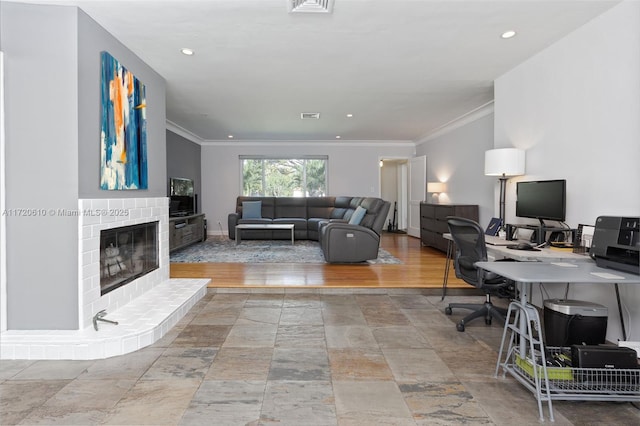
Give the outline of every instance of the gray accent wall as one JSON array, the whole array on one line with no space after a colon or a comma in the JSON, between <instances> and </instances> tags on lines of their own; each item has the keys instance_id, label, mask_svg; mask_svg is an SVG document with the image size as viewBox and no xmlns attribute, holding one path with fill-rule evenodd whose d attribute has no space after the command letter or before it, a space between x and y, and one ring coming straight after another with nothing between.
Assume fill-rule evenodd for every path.
<instances>
[{"instance_id":1,"label":"gray accent wall","mask_svg":"<svg viewBox=\"0 0 640 426\"><path fill-rule=\"evenodd\" d=\"M163 79L77 8L0 2L0 48L5 54L6 208L10 213L7 219L7 330L77 329L79 322L79 288L78 277L79 252L78 218L61 212L77 212L79 198L117 198L165 195L166 168L165 149L165 88ZM150 189L146 191L99 191L99 71L101 50L108 50L134 72L147 86L149 146L149 175Z\"/></svg>"},{"instance_id":2,"label":"gray accent wall","mask_svg":"<svg viewBox=\"0 0 640 426\"><path fill-rule=\"evenodd\" d=\"M189 178L194 180L194 191L198 198L198 212L202 212L201 167L201 146L178 135L168 130L166 132L166 160L167 180L166 184L167 190L166 194L168 194L168 178L175 177Z\"/></svg>"}]
</instances>

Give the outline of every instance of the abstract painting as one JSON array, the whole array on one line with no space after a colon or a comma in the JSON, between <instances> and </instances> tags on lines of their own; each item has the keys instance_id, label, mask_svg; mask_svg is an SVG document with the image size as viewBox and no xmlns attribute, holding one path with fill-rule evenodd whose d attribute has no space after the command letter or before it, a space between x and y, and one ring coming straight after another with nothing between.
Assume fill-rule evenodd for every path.
<instances>
[{"instance_id":1,"label":"abstract painting","mask_svg":"<svg viewBox=\"0 0 640 426\"><path fill-rule=\"evenodd\" d=\"M101 52L101 145L100 188L106 190L148 189L147 168L146 102L145 91L145 86L128 70L107 52Z\"/></svg>"}]
</instances>

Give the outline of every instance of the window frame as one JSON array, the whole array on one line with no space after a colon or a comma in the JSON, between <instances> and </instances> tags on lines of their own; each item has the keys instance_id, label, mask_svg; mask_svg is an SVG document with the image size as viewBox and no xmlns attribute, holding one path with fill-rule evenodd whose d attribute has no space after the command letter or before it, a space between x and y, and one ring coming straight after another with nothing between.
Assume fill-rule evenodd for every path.
<instances>
[{"instance_id":1,"label":"window frame","mask_svg":"<svg viewBox=\"0 0 640 426\"><path fill-rule=\"evenodd\" d=\"M307 173L306 160L321 160L325 162L324 173L324 177L325 197L329 192L329 175L328 171L329 165L329 155L304 155L282 156L278 155L274 156L266 155L239 155L239 169L240 191L241 196L272 196L263 194L266 187L266 180L264 162L276 160L277 161L304 160L304 167L302 171L303 177L305 184L304 193L308 193L307 183ZM262 163L262 178L261 187L262 185L261 195L244 195L244 160L260 160ZM312 195L304 195L301 197L316 197Z\"/></svg>"}]
</instances>

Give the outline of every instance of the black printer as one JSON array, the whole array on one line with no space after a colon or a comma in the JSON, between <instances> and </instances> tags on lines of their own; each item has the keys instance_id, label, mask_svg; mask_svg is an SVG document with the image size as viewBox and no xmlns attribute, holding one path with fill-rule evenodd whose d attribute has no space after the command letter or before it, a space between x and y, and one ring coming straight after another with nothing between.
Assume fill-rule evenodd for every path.
<instances>
[{"instance_id":1,"label":"black printer","mask_svg":"<svg viewBox=\"0 0 640 426\"><path fill-rule=\"evenodd\" d=\"M597 218L591 247L589 253L591 258L595 260L597 266L615 269L640 275L640 217L625 217L601 216Z\"/></svg>"}]
</instances>

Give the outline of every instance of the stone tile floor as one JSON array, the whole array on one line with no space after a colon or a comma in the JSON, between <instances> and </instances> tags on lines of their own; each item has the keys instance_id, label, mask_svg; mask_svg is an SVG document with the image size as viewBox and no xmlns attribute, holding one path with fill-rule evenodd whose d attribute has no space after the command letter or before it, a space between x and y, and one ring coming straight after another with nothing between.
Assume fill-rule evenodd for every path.
<instances>
[{"instance_id":1,"label":"stone tile floor","mask_svg":"<svg viewBox=\"0 0 640 426\"><path fill-rule=\"evenodd\" d=\"M341 291L297 290L238 293L211 290L163 340L132 354L96 361L0 361L0 424L51 425L91 424L134 425L445 425L456 424L487 425L540 424L535 397L511 378L493 378L502 329L498 324L488 327L482 320L469 323L465 333L456 332L454 323L466 313L462 310L449 317L443 314L444 305L453 301L480 301L482 296L450 296L443 302L432 292L413 290ZM555 425L640 425L640 411L627 402L554 401Z\"/></svg>"}]
</instances>

